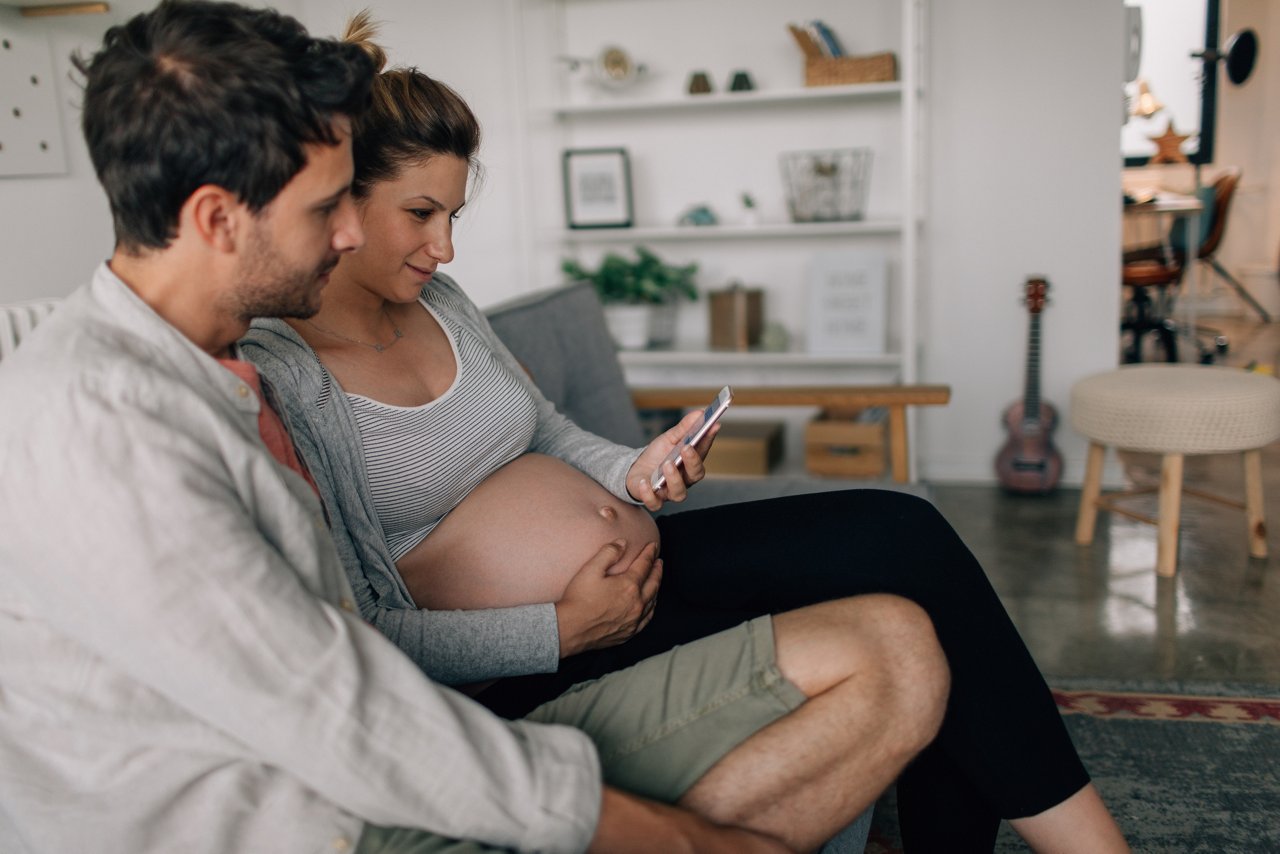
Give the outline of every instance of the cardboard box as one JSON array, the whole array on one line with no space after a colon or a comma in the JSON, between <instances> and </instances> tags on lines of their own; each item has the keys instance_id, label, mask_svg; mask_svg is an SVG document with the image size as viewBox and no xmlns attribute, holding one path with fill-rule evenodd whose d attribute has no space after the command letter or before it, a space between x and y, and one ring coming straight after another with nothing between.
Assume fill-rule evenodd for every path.
<instances>
[{"instance_id":1,"label":"cardboard box","mask_svg":"<svg viewBox=\"0 0 1280 854\"><path fill-rule=\"evenodd\" d=\"M705 464L708 475L765 475L782 458L784 423L779 421L734 421L721 421L721 426Z\"/></svg>"},{"instance_id":2,"label":"cardboard box","mask_svg":"<svg viewBox=\"0 0 1280 854\"><path fill-rule=\"evenodd\" d=\"M810 474L843 477L882 477L885 469L886 425L884 419L864 421L824 416L806 425L805 442L806 469Z\"/></svg>"}]
</instances>

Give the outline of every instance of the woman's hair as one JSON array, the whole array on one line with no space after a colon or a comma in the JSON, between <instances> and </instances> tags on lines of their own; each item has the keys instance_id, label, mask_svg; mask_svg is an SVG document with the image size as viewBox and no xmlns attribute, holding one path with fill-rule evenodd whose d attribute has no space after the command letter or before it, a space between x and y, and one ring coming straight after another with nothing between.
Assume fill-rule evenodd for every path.
<instances>
[{"instance_id":1,"label":"woman's hair","mask_svg":"<svg viewBox=\"0 0 1280 854\"><path fill-rule=\"evenodd\" d=\"M479 166L475 158L480 144L480 127L471 109L453 89L412 67L397 67L384 70L388 58L382 48L373 42L378 30L367 9L350 18L343 35L343 41L360 47L372 60L378 72L374 79L370 107L353 121L354 196L365 198L375 183L394 179L406 165L419 163L435 155L452 155L465 161L478 178Z\"/></svg>"}]
</instances>

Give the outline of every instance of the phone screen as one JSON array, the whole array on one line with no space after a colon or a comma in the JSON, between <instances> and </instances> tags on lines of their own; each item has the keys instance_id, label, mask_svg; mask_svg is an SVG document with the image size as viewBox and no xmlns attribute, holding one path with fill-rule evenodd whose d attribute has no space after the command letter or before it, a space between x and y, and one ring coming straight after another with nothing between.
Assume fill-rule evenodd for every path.
<instances>
[{"instance_id":1,"label":"phone screen","mask_svg":"<svg viewBox=\"0 0 1280 854\"><path fill-rule=\"evenodd\" d=\"M715 399L702 411L702 417L697 424L672 451L655 470L650 479L655 491L665 485L666 479L661 470L669 460L679 467L683 463L680 454L683 446L695 444L703 438L728 407L732 399L732 390L728 385L720 390Z\"/></svg>"}]
</instances>

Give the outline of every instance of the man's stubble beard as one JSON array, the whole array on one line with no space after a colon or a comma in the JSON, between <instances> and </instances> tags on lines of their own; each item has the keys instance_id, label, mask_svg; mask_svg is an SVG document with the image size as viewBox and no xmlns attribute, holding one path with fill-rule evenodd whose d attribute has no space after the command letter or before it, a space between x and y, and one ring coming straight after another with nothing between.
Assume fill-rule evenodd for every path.
<instances>
[{"instance_id":1,"label":"man's stubble beard","mask_svg":"<svg viewBox=\"0 0 1280 854\"><path fill-rule=\"evenodd\" d=\"M287 268L261 230L255 232L240 266L237 286L231 297L233 303L228 307L238 317L246 322L258 317L294 318L303 319L314 316L320 310L319 295L322 286L316 282L320 276L332 270L337 262L337 257L327 258L317 267L304 271Z\"/></svg>"}]
</instances>

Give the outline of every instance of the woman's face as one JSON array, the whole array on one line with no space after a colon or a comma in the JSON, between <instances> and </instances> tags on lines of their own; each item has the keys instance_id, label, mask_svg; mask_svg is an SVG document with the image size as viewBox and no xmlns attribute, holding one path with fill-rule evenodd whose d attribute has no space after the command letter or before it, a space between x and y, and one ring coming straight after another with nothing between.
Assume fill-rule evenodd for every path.
<instances>
[{"instance_id":1,"label":"woman's face","mask_svg":"<svg viewBox=\"0 0 1280 854\"><path fill-rule=\"evenodd\" d=\"M375 184L360 206L366 241L362 249L343 258L342 265L358 284L394 302L412 302L440 264L446 264L453 259L452 225L464 204L469 169L466 161L455 156L441 154L404 168L396 179Z\"/></svg>"}]
</instances>

